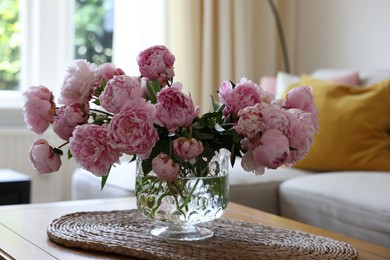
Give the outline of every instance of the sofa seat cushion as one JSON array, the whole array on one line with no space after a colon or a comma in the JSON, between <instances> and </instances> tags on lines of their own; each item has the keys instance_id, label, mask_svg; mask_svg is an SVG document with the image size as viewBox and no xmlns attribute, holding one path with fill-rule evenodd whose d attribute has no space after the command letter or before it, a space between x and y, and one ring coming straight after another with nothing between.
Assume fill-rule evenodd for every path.
<instances>
[{"instance_id":1,"label":"sofa seat cushion","mask_svg":"<svg viewBox=\"0 0 390 260\"><path fill-rule=\"evenodd\" d=\"M302 170L294 169L286 167L281 167L275 170L267 169L264 174L258 176L251 172L247 172L243 170L240 164L240 160L238 159L234 167L229 170L230 195L230 201L271 213L279 215L279 199L278 195L279 185L284 181L291 178L298 177L309 173Z\"/></svg>"},{"instance_id":2,"label":"sofa seat cushion","mask_svg":"<svg viewBox=\"0 0 390 260\"><path fill-rule=\"evenodd\" d=\"M73 173L72 180L72 200L90 199L105 198L110 198L134 196L135 186L135 176L136 162L127 163L129 162L122 162L121 164L111 168L110 174L102 191L101 188L101 178L96 176L89 172L83 169L79 168Z\"/></svg>"},{"instance_id":3,"label":"sofa seat cushion","mask_svg":"<svg viewBox=\"0 0 390 260\"><path fill-rule=\"evenodd\" d=\"M262 176L257 176L253 173L244 171L241 166L240 158L237 159L234 167L230 167L229 172L230 194L230 201L238 203L275 214L279 214L279 206L278 191L280 183L290 178L301 176L308 173L301 170L284 167L274 170L267 170ZM111 172L108 178L105 186L103 190L100 189L101 182L101 178L96 176L85 170L81 169L77 169L74 173L72 179L72 199L76 200L85 199L104 198L125 197L134 195L135 187L135 162L130 163L122 162L121 164L111 169Z\"/></svg>"},{"instance_id":4,"label":"sofa seat cushion","mask_svg":"<svg viewBox=\"0 0 390 260\"><path fill-rule=\"evenodd\" d=\"M356 238L380 245L390 247L390 191L389 187L390 179L390 172L365 173L363 172L341 172L337 173L330 173L316 174L292 179L286 181L280 185L280 204L282 216L308 224Z\"/></svg>"}]
</instances>

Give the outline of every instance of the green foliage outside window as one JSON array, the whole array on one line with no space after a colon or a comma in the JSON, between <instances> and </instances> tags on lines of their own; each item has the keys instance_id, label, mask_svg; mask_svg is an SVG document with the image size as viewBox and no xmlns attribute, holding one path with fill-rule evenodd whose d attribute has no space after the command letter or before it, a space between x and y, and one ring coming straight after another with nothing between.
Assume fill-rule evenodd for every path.
<instances>
[{"instance_id":1,"label":"green foliage outside window","mask_svg":"<svg viewBox=\"0 0 390 260\"><path fill-rule=\"evenodd\" d=\"M75 46L75 55L77 59L84 59L97 64L101 64L107 62L111 62L112 50L112 29L108 24L112 24L112 16L110 17L113 5L113 0L76 0L75 29L76 27Z\"/></svg>"},{"instance_id":2,"label":"green foliage outside window","mask_svg":"<svg viewBox=\"0 0 390 260\"><path fill-rule=\"evenodd\" d=\"M19 5L18 0L1 0L0 3L0 90L13 90L18 89L20 73L20 46L21 42L20 27L18 15L19 11Z\"/></svg>"},{"instance_id":3,"label":"green foliage outside window","mask_svg":"<svg viewBox=\"0 0 390 260\"><path fill-rule=\"evenodd\" d=\"M75 0L76 7L75 18L75 58L87 60L99 64L106 62L111 62L112 50L112 29L104 23L112 23L112 16L110 17L109 13L113 6L113 0ZM21 61L20 56L21 36L19 18L19 0L0 0L0 90L14 90L18 89L20 78Z\"/></svg>"}]
</instances>

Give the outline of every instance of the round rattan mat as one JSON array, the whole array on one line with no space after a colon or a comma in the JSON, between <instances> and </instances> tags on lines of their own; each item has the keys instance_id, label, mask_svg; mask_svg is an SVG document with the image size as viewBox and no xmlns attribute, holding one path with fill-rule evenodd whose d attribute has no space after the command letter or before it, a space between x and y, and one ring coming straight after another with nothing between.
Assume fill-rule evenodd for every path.
<instances>
[{"instance_id":1,"label":"round rattan mat","mask_svg":"<svg viewBox=\"0 0 390 260\"><path fill-rule=\"evenodd\" d=\"M95 251L115 253L136 258L151 259L357 259L358 253L352 246L346 243L327 238L298 231L272 227L264 225L220 218L212 222L201 225L214 231L214 237L203 241L189 242L163 241L156 239L149 232L157 223L145 219L137 210L125 210L123 211L111 211L81 212L65 215L53 221L49 226L47 232L50 239L56 243L68 247L72 247Z\"/></svg>"}]
</instances>

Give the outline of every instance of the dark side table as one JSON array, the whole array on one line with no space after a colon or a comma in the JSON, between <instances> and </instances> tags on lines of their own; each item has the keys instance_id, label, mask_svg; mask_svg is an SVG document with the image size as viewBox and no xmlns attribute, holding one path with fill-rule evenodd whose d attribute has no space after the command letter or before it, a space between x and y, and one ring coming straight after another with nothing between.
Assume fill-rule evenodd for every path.
<instances>
[{"instance_id":1,"label":"dark side table","mask_svg":"<svg viewBox=\"0 0 390 260\"><path fill-rule=\"evenodd\" d=\"M23 204L30 203L31 178L30 177L11 169L0 169L0 205Z\"/></svg>"}]
</instances>

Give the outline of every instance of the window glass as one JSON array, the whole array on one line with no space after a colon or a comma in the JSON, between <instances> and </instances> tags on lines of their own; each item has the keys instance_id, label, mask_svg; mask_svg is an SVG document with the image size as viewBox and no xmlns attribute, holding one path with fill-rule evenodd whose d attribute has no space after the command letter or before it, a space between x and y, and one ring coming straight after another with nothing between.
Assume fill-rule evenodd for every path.
<instances>
[{"instance_id":1,"label":"window glass","mask_svg":"<svg viewBox=\"0 0 390 260\"><path fill-rule=\"evenodd\" d=\"M97 64L101 64L107 62L111 62L112 58L113 21L113 0L76 0L75 28L76 32L75 39L75 59L84 59Z\"/></svg>"},{"instance_id":2,"label":"window glass","mask_svg":"<svg viewBox=\"0 0 390 260\"><path fill-rule=\"evenodd\" d=\"M20 69L21 64L20 57L20 49L21 37L19 19L19 0L1 0L0 3L0 90L17 90L19 85Z\"/></svg>"}]
</instances>

